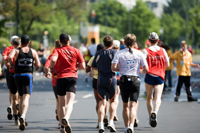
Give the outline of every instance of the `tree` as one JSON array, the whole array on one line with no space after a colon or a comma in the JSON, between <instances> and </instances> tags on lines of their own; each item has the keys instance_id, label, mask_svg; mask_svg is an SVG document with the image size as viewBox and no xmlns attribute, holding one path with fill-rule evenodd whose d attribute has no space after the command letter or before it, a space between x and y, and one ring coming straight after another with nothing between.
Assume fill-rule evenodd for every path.
<instances>
[{"instance_id":1,"label":"tree","mask_svg":"<svg viewBox=\"0 0 200 133\"><path fill-rule=\"evenodd\" d=\"M179 44L181 40L180 40L182 35L183 38L185 31L185 22L183 18L177 13L173 12L175 13L172 13L172 15L168 14L163 14L162 18L161 19L161 25L164 29L164 34L165 42L169 45L174 48L180 47Z\"/></svg>"},{"instance_id":2,"label":"tree","mask_svg":"<svg viewBox=\"0 0 200 133\"><path fill-rule=\"evenodd\" d=\"M138 41L142 44L144 44L147 39L148 39L149 35L151 32L155 32L159 34L160 25L160 21L159 20L151 10L147 7L146 3L145 3L140 0L139 0L136 2L136 6L130 11L131 13L131 19L132 25L131 23L132 30L131 30L136 36ZM125 27L123 32L126 34L128 33L128 17L123 23Z\"/></svg>"}]
</instances>

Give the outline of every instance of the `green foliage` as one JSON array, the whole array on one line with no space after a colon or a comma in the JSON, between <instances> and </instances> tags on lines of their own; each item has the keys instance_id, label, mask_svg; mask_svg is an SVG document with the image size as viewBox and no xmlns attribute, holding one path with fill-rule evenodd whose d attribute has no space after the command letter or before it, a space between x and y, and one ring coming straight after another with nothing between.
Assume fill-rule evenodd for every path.
<instances>
[{"instance_id":1,"label":"green foliage","mask_svg":"<svg viewBox=\"0 0 200 133\"><path fill-rule=\"evenodd\" d=\"M34 40L30 41L32 42L32 48L36 50L40 48L39 47L40 42Z\"/></svg>"},{"instance_id":2,"label":"green foliage","mask_svg":"<svg viewBox=\"0 0 200 133\"><path fill-rule=\"evenodd\" d=\"M5 43L7 48L7 46L11 46L10 41L6 38L1 37L0 40L0 48L2 48Z\"/></svg>"},{"instance_id":3,"label":"green foliage","mask_svg":"<svg viewBox=\"0 0 200 133\"><path fill-rule=\"evenodd\" d=\"M137 41L141 43L142 44L144 44L148 38L150 33L153 32L157 32L155 33L159 34L160 25L160 21L159 20L151 10L147 7L146 3L145 3L140 0L139 0L136 2L136 6L131 10L131 31L136 35L137 39ZM127 34L128 30L128 18L127 18L124 23L123 23L125 27L123 32L126 34Z\"/></svg>"},{"instance_id":4,"label":"green foliage","mask_svg":"<svg viewBox=\"0 0 200 133\"><path fill-rule=\"evenodd\" d=\"M185 28L185 22L183 18L177 13L172 13L172 15L168 14L163 14L162 18L161 19L161 24L164 29L164 31L165 43L166 43L172 47L175 48L175 47L179 47L179 45L178 40L179 40L181 35L184 36Z\"/></svg>"}]
</instances>

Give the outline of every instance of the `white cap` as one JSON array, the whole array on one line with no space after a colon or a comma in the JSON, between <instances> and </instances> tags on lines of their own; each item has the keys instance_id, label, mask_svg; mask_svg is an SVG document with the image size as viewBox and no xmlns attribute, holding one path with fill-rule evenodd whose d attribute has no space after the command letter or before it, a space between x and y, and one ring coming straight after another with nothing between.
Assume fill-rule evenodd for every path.
<instances>
[{"instance_id":1,"label":"white cap","mask_svg":"<svg viewBox=\"0 0 200 133\"><path fill-rule=\"evenodd\" d=\"M159 38L156 32L151 32L153 33L150 33L149 39L152 40L158 40Z\"/></svg>"},{"instance_id":2,"label":"white cap","mask_svg":"<svg viewBox=\"0 0 200 133\"><path fill-rule=\"evenodd\" d=\"M10 42L14 42L12 41L16 38L20 38L19 37L15 35L10 38Z\"/></svg>"},{"instance_id":3,"label":"white cap","mask_svg":"<svg viewBox=\"0 0 200 133\"><path fill-rule=\"evenodd\" d=\"M113 47L115 48L119 48L120 46L120 41L118 40L114 40L113 43Z\"/></svg>"},{"instance_id":4,"label":"white cap","mask_svg":"<svg viewBox=\"0 0 200 133\"><path fill-rule=\"evenodd\" d=\"M72 38L71 40L71 38L69 34L68 36L71 43Z\"/></svg>"}]
</instances>

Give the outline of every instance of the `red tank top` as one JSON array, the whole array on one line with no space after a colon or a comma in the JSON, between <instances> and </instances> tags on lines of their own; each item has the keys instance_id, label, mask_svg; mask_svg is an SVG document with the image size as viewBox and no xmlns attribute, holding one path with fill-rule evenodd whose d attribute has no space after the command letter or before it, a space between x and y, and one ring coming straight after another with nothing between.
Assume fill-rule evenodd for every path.
<instances>
[{"instance_id":1,"label":"red tank top","mask_svg":"<svg viewBox=\"0 0 200 133\"><path fill-rule=\"evenodd\" d=\"M146 48L146 50L148 53L147 57L147 61L149 68L149 69L148 73L151 74L159 76L163 79L164 82L165 78L165 56L163 50L163 48L160 48L160 50L156 52L151 50L148 48Z\"/></svg>"}]
</instances>

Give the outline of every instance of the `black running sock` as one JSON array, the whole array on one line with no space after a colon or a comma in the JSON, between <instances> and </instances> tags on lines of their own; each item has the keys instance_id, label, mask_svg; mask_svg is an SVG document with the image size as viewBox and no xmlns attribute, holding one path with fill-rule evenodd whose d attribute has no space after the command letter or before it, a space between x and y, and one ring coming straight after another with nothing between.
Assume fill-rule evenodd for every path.
<instances>
[{"instance_id":1,"label":"black running sock","mask_svg":"<svg viewBox=\"0 0 200 133\"><path fill-rule=\"evenodd\" d=\"M64 126L61 126L61 128L64 128Z\"/></svg>"},{"instance_id":2,"label":"black running sock","mask_svg":"<svg viewBox=\"0 0 200 133\"><path fill-rule=\"evenodd\" d=\"M18 115L14 115L15 121L18 120Z\"/></svg>"}]
</instances>

